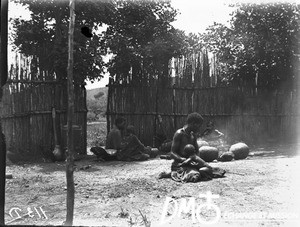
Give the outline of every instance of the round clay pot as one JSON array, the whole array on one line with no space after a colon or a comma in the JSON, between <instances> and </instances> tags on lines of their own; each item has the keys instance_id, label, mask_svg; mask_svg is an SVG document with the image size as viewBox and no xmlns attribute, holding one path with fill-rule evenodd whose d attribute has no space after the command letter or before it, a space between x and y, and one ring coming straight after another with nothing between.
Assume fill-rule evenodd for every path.
<instances>
[{"instance_id":1,"label":"round clay pot","mask_svg":"<svg viewBox=\"0 0 300 227\"><path fill-rule=\"evenodd\" d=\"M150 155L149 153L150 158L154 158L159 154L159 150L156 148L151 148Z\"/></svg>"},{"instance_id":2,"label":"round clay pot","mask_svg":"<svg viewBox=\"0 0 300 227\"><path fill-rule=\"evenodd\" d=\"M211 162L216 159L218 159L218 153L219 153L217 148L208 146L203 146L199 149L200 159L201 157L204 161L209 162Z\"/></svg>"},{"instance_id":3,"label":"round clay pot","mask_svg":"<svg viewBox=\"0 0 300 227\"><path fill-rule=\"evenodd\" d=\"M230 147L229 152L232 152L234 155L234 159L236 160L245 159L249 154L249 147L244 143L243 143L240 142L235 144Z\"/></svg>"},{"instance_id":4,"label":"round clay pot","mask_svg":"<svg viewBox=\"0 0 300 227\"><path fill-rule=\"evenodd\" d=\"M55 158L55 161L65 161L66 157L64 153L61 149L62 148L60 148L56 146L54 150L53 149L53 154Z\"/></svg>"}]
</instances>

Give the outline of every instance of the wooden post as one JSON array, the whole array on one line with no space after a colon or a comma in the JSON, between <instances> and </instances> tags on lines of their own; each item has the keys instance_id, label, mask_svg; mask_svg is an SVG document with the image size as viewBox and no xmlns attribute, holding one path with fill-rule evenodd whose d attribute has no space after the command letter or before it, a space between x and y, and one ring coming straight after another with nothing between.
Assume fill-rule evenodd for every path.
<instances>
[{"instance_id":1,"label":"wooden post","mask_svg":"<svg viewBox=\"0 0 300 227\"><path fill-rule=\"evenodd\" d=\"M67 191L67 212L65 226L72 226L73 222L74 206L74 198L75 194L74 183L74 175L73 177L74 169L74 150L73 133L73 129L74 101L73 66L73 42L74 36L75 14L75 0L70 0L69 4L70 10L69 32L68 51L68 75L67 84L68 100L67 123L67 158L66 169Z\"/></svg>"},{"instance_id":2,"label":"wooden post","mask_svg":"<svg viewBox=\"0 0 300 227\"><path fill-rule=\"evenodd\" d=\"M0 100L1 102L2 94L2 86L6 83L8 74L7 61L7 49L8 41L7 43L8 35L8 0L1 0L0 29L1 38L0 55L0 65L1 69L0 74ZM2 134L2 130L1 121L0 123L0 224L2 227L5 223L5 188L6 166L6 148L5 137L3 133Z\"/></svg>"},{"instance_id":3,"label":"wooden post","mask_svg":"<svg viewBox=\"0 0 300 227\"><path fill-rule=\"evenodd\" d=\"M158 108L159 102L158 104L159 100L159 93L160 77L160 73L159 71L158 77L158 81L156 82L156 86L155 103L155 114L154 123L153 134L154 132L152 146L154 146L154 136L158 135L157 134L158 129L157 131L158 114L159 110Z\"/></svg>"},{"instance_id":4,"label":"wooden post","mask_svg":"<svg viewBox=\"0 0 300 227\"><path fill-rule=\"evenodd\" d=\"M177 120L176 115L177 111L176 100L176 93L175 84L173 84L172 87L172 104L173 120L174 130L177 130Z\"/></svg>"},{"instance_id":5,"label":"wooden post","mask_svg":"<svg viewBox=\"0 0 300 227\"><path fill-rule=\"evenodd\" d=\"M107 102L107 109L106 113L107 125L107 135L110 131L111 124L110 120L111 114L110 115L111 110L110 109L111 93L111 89L113 89L111 85L113 84L112 82L112 78L109 78L109 82L107 86L108 87Z\"/></svg>"}]
</instances>

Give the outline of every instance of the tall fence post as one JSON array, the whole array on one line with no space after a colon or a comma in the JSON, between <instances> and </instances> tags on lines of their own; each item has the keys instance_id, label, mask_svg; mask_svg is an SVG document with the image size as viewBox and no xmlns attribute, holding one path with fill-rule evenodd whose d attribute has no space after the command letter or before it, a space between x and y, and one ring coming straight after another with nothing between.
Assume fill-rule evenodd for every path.
<instances>
[{"instance_id":1,"label":"tall fence post","mask_svg":"<svg viewBox=\"0 0 300 227\"><path fill-rule=\"evenodd\" d=\"M109 133L111 125L110 118L110 110L111 94L111 88L112 80L110 77L108 85L107 104L106 116L107 122L107 134Z\"/></svg>"},{"instance_id":2,"label":"tall fence post","mask_svg":"<svg viewBox=\"0 0 300 227\"><path fill-rule=\"evenodd\" d=\"M1 38L0 55L0 91L0 102L2 98L2 88L5 83L6 83L8 75L7 61L8 29L8 0L1 0L0 29ZM0 121L0 224L1 226L5 224L5 188L6 166L6 148L5 137L3 133L2 132L2 126Z\"/></svg>"},{"instance_id":3,"label":"tall fence post","mask_svg":"<svg viewBox=\"0 0 300 227\"><path fill-rule=\"evenodd\" d=\"M75 0L70 0L69 4L70 10L69 34L69 40L68 45L69 43L68 56L68 81L67 79L68 85L68 102L67 125L68 128L67 133L67 151L68 151L66 168L67 188L67 212L65 226L72 226L73 222L74 206L74 198L75 194L74 181L74 149L73 130L73 126L74 104L74 91L73 68L73 42L74 36L75 14Z\"/></svg>"},{"instance_id":4,"label":"tall fence post","mask_svg":"<svg viewBox=\"0 0 300 227\"><path fill-rule=\"evenodd\" d=\"M156 137L157 131L157 121L158 113L159 109L158 111L159 94L159 83L160 79L159 81L160 76L158 76L158 80L156 84L156 89L155 104L155 116L153 132L154 133L153 137L153 139L155 135ZM154 145L154 139L152 143L153 147Z\"/></svg>"},{"instance_id":5,"label":"tall fence post","mask_svg":"<svg viewBox=\"0 0 300 227\"><path fill-rule=\"evenodd\" d=\"M174 114L173 119L174 128L175 130L177 129L177 125L176 110L176 93L175 84L173 84L172 89L172 106L173 116Z\"/></svg>"}]
</instances>

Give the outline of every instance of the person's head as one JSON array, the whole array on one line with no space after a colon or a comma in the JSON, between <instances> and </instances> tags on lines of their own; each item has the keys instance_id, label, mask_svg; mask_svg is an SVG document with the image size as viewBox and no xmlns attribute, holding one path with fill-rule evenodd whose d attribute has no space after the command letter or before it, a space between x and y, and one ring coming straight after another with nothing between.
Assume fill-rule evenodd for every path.
<instances>
[{"instance_id":1,"label":"person's head","mask_svg":"<svg viewBox=\"0 0 300 227\"><path fill-rule=\"evenodd\" d=\"M187 117L187 118L186 122L188 126L191 130L191 131L196 132L198 132L200 128L203 123L203 118L199 113L195 112L190 114Z\"/></svg>"},{"instance_id":2,"label":"person's head","mask_svg":"<svg viewBox=\"0 0 300 227\"><path fill-rule=\"evenodd\" d=\"M215 126L213 121L209 121L207 124L206 128L210 130L212 130L216 127Z\"/></svg>"},{"instance_id":3,"label":"person's head","mask_svg":"<svg viewBox=\"0 0 300 227\"><path fill-rule=\"evenodd\" d=\"M126 123L126 119L122 117L119 117L115 119L115 124L117 128L121 130L125 129Z\"/></svg>"},{"instance_id":4,"label":"person's head","mask_svg":"<svg viewBox=\"0 0 300 227\"><path fill-rule=\"evenodd\" d=\"M191 144L187 144L184 148L184 150L183 151L186 156L192 156L196 154L196 150L194 146Z\"/></svg>"},{"instance_id":5,"label":"person's head","mask_svg":"<svg viewBox=\"0 0 300 227\"><path fill-rule=\"evenodd\" d=\"M128 125L126 129L127 134L135 134L135 129L133 125Z\"/></svg>"},{"instance_id":6,"label":"person's head","mask_svg":"<svg viewBox=\"0 0 300 227\"><path fill-rule=\"evenodd\" d=\"M215 126L214 127L214 122L213 121L209 121L206 126L206 128L203 134L204 135L208 135L214 132Z\"/></svg>"}]
</instances>

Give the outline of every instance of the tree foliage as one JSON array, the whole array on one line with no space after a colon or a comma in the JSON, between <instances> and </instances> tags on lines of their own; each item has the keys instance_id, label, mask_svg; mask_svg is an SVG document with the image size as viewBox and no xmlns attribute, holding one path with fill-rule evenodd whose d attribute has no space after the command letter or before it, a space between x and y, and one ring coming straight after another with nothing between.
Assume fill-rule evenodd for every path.
<instances>
[{"instance_id":1,"label":"tree foliage","mask_svg":"<svg viewBox=\"0 0 300 227\"><path fill-rule=\"evenodd\" d=\"M105 33L104 39L104 46L115 55L108 64L109 71L111 76L118 76L115 80L121 80L128 77L130 72L135 81L142 81L150 75L158 75L166 72L169 60L173 57L182 55L186 48L186 37L183 31L175 29L171 24L175 19L177 11L173 9L168 1L119 1L117 5L116 16Z\"/></svg>"},{"instance_id":2,"label":"tree foliage","mask_svg":"<svg viewBox=\"0 0 300 227\"><path fill-rule=\"evenodd\" d=\"M26 21L14 18L13 25L15 32L13 36L13 42L17 49L26 55L35 55L39 57L39 67L56 73L59 78L66 78L67 60L68 34L69 10L68 1L54 0L16 0L16 2L27 6L31 13L31 20ZM94 36L90 39L86 38L81 32L81 27L85 25L91 28L96 29L104 23L107 15L109 15L112 3L107 1L98 1L76 0L76 18L74 36L74 67L75 79L81 82L86 78L93 79L101 77L104 64L101 55L103 51L100 44L100 37Z\"/></svg>"},{"instance_id":3,"label":"tree foliage","mask_svg":"<svg viewBox=\"0 0 300 227\"><path fill-rule=\"evenodd\" d=\"M208 28L207 32L201 36L202 40L212 51L218 55L220 62L220 68L225 82L234 82L240 84L254 85L256 79L258 85L274 87L284 83L289 88L295 80L295 63L297 59L296 55L299 47L299 5L288 3L270 3L268 4L240 4L235 12L233 13L230 28L220 24L215 24Z\"/></svg>"},{"instance_id":4,"label":"tree foliage","mask_svg":"<svg viewBox=\"0 0 300 227\"><path fill-rule=\"evenodd\" d=\"M150 73L155 68L162 68L166 66L170 58L182 54L185 48L185 36L183 32L173 28L170 23L174 21L177 14L168 1L161 1L147 0L149 1L99 0L94 1L86 0L77 0L75 9L76 13L76 22L74 40L74 70L77 80L82 81L87 78L93 81L102 77L106 66L112 76L118 74L120 78L125 77L132 70L134 75L138 76L136 80L142 75L141 71L147 71ZM61 78L66 77L67 61L67 44L69 13L68 1L54 0L15 0L15 1L27 6L31 13L31 20L27 21L16 19L12 22L16 31L13 38L13 42L18 49L23 53L27 55L37 55L40 61L39 63L42 68L55 72ZM81 27L87 26L93 30L94 35L90 40L81 33ZM104 64L103 57L111 52L114 57L110 60L108 64ZM97 31L101 25L107 26L107 30L101 33Z\"/></svg>"}]
</instances>

